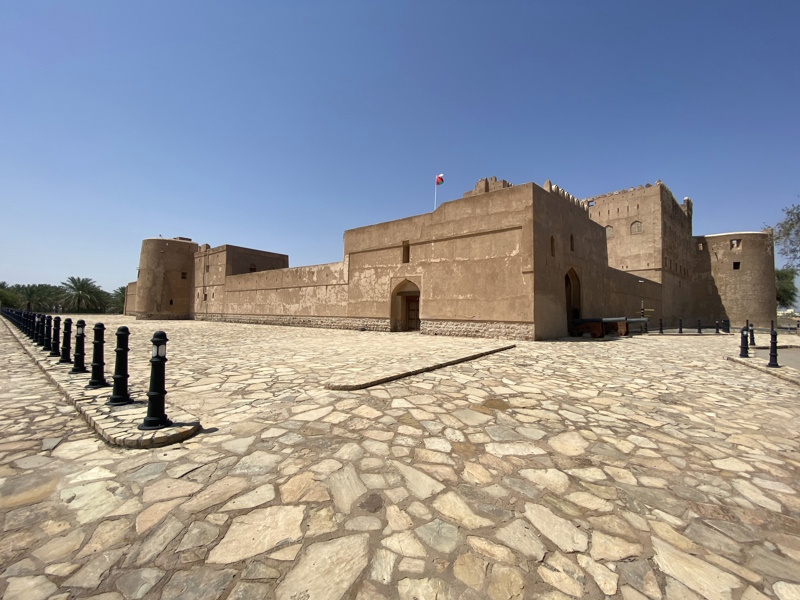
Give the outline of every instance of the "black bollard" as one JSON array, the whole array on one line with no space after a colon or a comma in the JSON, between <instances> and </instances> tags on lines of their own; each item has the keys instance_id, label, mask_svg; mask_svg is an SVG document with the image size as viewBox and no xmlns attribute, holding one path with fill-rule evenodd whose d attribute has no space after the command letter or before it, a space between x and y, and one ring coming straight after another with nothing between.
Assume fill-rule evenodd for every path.
<instances>
[{"instance_id":1,"label":"black bollard","mask_svg":"<svg viewBox=\"0 0 800 600\"><path fill-rule=\"evenodd\" d=\"M659 333L662 334L664 333L663 326L663 320L661 317L659 320Z\"/></svg>"},{"instance_id":2,"label":"black bollard","mask_svg":"<svg viewBox=\"0 0 800 600\"><path fill-rule=\"evenodd\" d=\"M719 322L717 319L715 322L715 334L719 334L720 333Z\"/></svg>"},{"instance_id":3,"label":"black bollard","mask_svg":"<svg viewBox=\"0 0 800 600\"><path fill-rule=\"evenodd\" d=\"M777 347L777 332L773 329L770 333L770 342L769 361L766 367L775 368L780 367L777 360L778 356Z\"/></svg>"},{"instance_id":4,"label":"black bollard","mask_svg":"<svg viewBox=\"0 0 800 600\"><path fill-rule=\"evenodd\" d=\"M646 334L650 333L648 331L648 323L646 320L644 323L644 333Z\"/></svg>"},{"instance_id":5,"label":"black bollard","mask_svg":"<svg viewBox=\"0 0 800 600\"><path fill-rule=\"evenodd\" d=\"M154 430L164 428L172 425L165 412L165 397L167 393L165 389L166 344L168 340L165 331L156 331L151 341L153 345L152 356L150 360L151 366L150 387L147 394L148 400L148 408L147 415L137 428L141 430Z\"/></svg>"},{"instance_id":6,"label":"black bollard","mask_svg":"<svg viewBox=\"0 0 800 600\"><path fill-rule=\"evenodd\" d=\"M117 338L115 368L113 376L113 388L112 393L106 404L113 406L126 405L133 402L128 392L128 355L129 349L128 345L129 333L129 329L124 326L120 326L115 334Z\"/></svg>"},{"instance_id":7,"label":"black bollard","mask_svg":"<svg viewBox=\"0 0 800 600\"><path fill-rule=\"evenodd\" d=\"M52 317L49 315L47 315L45 321L45 333L44 342L42 350L48 352L52 349L52 345L51 341L52 337Z\"/></svg>"},{"instance_id":8,"label":"black bollard","mask_svg":"<svg viewBox=\"0 0 800 600\"><path fill-rule=\"evenodd\" d=\"M697 324L697 332L698 334L702 334L701 321L702 320L698 319Z\"/></svg>"},{"instance_id":9,"label":"black bollard","mask_svg":"<svg viewBox=\"0 0 800 600\"><path fill-rule=\"evenodd\" d=\"M61 350L61 357L58 364L68 364L73 362L70 357L71 345L71 328L72 322L70 318L65 318L64 323L63 340Z\"/></svg>"},{"instance_id":10,"label":"black bollard","mask_svg":"<svg viewBox=\"0 0 800 600\"><path fill-rule=\"evenodd\" d=\"M774 331L775 329L774 324L774 320L771 320L770 331Z\"/></svg>"},{"instance_id":11,"label":"black bollard","mask_svg":"<svg viewBox=\"0 0 800 600\"><path fill-rule=\"evenodd\" d=\"M749 358L748 348L747 329L743 328L741 331L740 340L740 353L739 358Z\"/></svg>"},{"instance_id":12,"label":"black bollard","mask_svg":"<svg viewBox=\"0 0 800 600\"><path fill-rule=\"evenodd\" d=\"M679 319L679 329L678 333L681 334L683 333L682 326L682 319Z\"/></svg>"},{"instance_id":13,"label":"black bollard","mask_svg":"<svg viewBox=\"0 0 800 600\"><path fill-rule=\"evenodd\" d=\"M91 366L91 377L89 382L86 386L86 389L95 389L111 385L106 380L104 376L104 325L98 322L94 327L93 354Z\"/></svg>"},{"instance_id":14,"label":"black bollard","mask_svg":"<svg viewBox=\"0 0 800 600\"><path fill-rule=\"evenodd\" d=\"M53 318L53 326L52 335L51 350L49 356L54 357L59 357L60 355L59 345L60 337L60 326L61 318L57 316Z\"/></svg>"},{"instance_id":15,"label":"black bollard","mask_svg":"<svg viewBox=\"0 0 800 600\"><path fill-rule=\"evenodd\" d=\"M81 319L76 322L75 350L74 355L74 365L70 372L71 374L86 373L87 371L84 362L84 357L85 321Z\"/></svg>"},{"instance_id":16,"label":"black bollard","mask_svg":"<svg viewBox=\"0 0 800 600\"><path fill-rule=\"evenodd\" d=\"M38 346L44 346L45 319L45 315L39 313L38 318L38 322L36 344Z\"/></svg>"},{"instance_id":17,"label":"black bollard","mask_svg":"<svg viewBox=\"0 0 800 600\"><path fill-rule=\"evenodd\" d=\"M756 345L756 344L754 336L754 328L753 324L749 324L749 336L750 338L749 343L754 349Z\"/></svg>"}]
</instances>

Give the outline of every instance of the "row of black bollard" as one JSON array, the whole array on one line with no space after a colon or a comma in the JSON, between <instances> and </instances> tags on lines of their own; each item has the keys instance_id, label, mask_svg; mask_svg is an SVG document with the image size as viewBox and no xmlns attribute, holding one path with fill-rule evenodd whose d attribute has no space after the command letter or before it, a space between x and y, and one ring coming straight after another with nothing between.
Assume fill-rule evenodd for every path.
<instances>
[{"instance_id":1,"label":"row of black bollard","mask_svg":"<svg viewBox=\"0 0 800 600\"><path fill-rule=\"evenodd\" d=\"M740 358L749 358L749 347L755 348L754 325L747 320L745 326L741 329L740 336ZM771 321L769 355L769 361L766 366L770 368L777 368L780 366L778 362L777 339L777 332L774 327L774 321Z\"/></svg>"},{"instance_id":2,"label":"row of black bollard","mask_svg":"<svg viewBox=\"0 0 800 600\"><path fill-rule=\"evenodd\" d=\"M720 330L724 333L730 333L730 322L727 320L722 320L722 322L715 320L715 334L720 334ZM703 329L701 319L697 319L697 333L702 335ZM683 323L681 317L678 321L678 334L683 334ZM664 331L663 319L659 318L659 333L663 335Z\"/></svg>"},{"instance_id":3,"label":"row of black bollard","mask_svg":"<svg viewBox=\"0 0 800 600\"><path fill-rule=\"evenodd\" d=\"M85 363L85 321L81 319L76 322L74 362L70 357L72 320L67 317L64 321L63 343L59 344L61 318L42 314L3 308L2 314L52 357L60 357L56 364L73 364L69 374L79 374L88 372ZM139 428L143 430L156 430L173 425L165 413L165 372L167 335L162 331L157 331L151 340L153 346L151 360L151 371L147 414ZM134 402L128 390L128 344L130 333L128 327L122 326L116 331L117 343L115 351L116 355L112 392L106 404L112 406L128 405ZM97 389L110 386L104 375L104 325L98 322L94 327L93 347L90 379L85 389Z\"/></svg>"}]
</instances>

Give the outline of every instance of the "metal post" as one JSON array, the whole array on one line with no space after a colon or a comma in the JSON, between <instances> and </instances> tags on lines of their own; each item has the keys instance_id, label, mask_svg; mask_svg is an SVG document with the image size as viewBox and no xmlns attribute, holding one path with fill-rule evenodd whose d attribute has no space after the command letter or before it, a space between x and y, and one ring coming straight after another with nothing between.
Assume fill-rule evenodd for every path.
<instances>
[{"instance_id":1,"label":"metal post","mask_svg":"<svg viewBox=\"0 0 800 600\"><path fill-rule=\"evenodd\" d=\"M142 430L152 430L164 428L172 425L165 412L165 397L167 393L165 389L166 344L168 340L165 331L156 331L151 341L153 343L152 356L150 360L151 366L150 387L147 394L148 400L148 408L147 415L138 428Z\"/></svg>"},{"instance_id":2,"label":"metal post","mask_svg":"<svg viewBox=\"0 0 800 600\"><path fill-rule=\"evenodd\" d=\"M715 334L719 334L720 333L719 320L716 320L715 323Z\"/></svg>"},{"instance_id":3,"label":"metal post","mask_svg":"<svg viewBox=\"0 0 800 600\"><path fill-rule=\"evenodd\" d=\"M679 319L679 329L678 333L681 334L683 333L682 326L682 319Z\"/></svg>"},{"instance_id":4,"label":"metal post","mask_svg":"<svg viewBox=\"0 0 800 600\"><path fill-rule=\"evenodd\" d=\"M73 362L70 357L71 345L71 328L72 322L70 318L65 318L64 323L63 340L61 348L61 357L58 364L68 364Z\"/></svg>"},{"instance_id":5,"label":"metal post","mask_svg":"<svg viewBox=\"0 0 800 600\"><path fill-rule=\"evenodd\" d=\"M48 314L45 319L45 333L43 346L42 350L49 352L52 348L51 340L52 336L52 317Z\"/></svg>"},{"instance_id":6,"label":"metal post","mask_svg":"<svg viewBox=\"0 0 800 600\"><path fill-rule=\"evenodd\" d=\"M84 362L84 340L85 336L84 332L85 328L85 321L81 319L76 322L75 350L74 355L74 365L70 372L71 374L86 373L87 371Z\"/></svg>"},{"instance_id":7,"label":"metal post","mask_svg":"<svg viewBox=\"0 0 800 600\"><path fill-rule=\"evenodd\" d=\"M740 335L740 353L739 358L749 358L748 348L747 329L743 328Z\"/></svg>"},{"instance_id":8,"label":"metal post","mask_svg":"<svg viewBox=\"0 0 800 600\"><path fill-rule=\"evenodd\" d=\"M771 320L770 331L774 331L775 329L774 324L774 320Z\"/></svg>"},{"instance_id":9,"label":"metal post","mask_svg":"<svg viewBox=\"0 0 800 600\"><path fill-rule=\"evenodd\" d=\"M38 318L38 324L36 346L44 346L45 321L45 315L39 313Z\"/></svg>"},{"instance_id":10,"label":"metal post","mask_svg":"<svg viewBox=\"0 0 800 600\"><path fill-rule=\"evenodd\" d=\"M756 343L754 337L754 329L753 324L749 324L749 334L750 338L749 343L754 349L756 345Z\"/></svg>"},{"instance_id":11,"label":"metal post","mask_svg":"<svg viewBox=\"0 0 800 600\"><path fill-rule=\"evenodd\" d=\"M698 318L697 325L697 332L698 334L702 334L701 320L699 319Z\"/></svg>"},{"instance_id":12,"label":"metal post","mask_svg":"<svg viewBox=\"0 0 800 600\"><path fill-rule=\"evenodd\" d=\"M49 356L54 357L59 357L60 355L59 345L60 339L60 328L61 318L57 315L53 320L52 340L51 345L51 350Z\"/></svg>"},{"instance_id":13,"label":"metal post","mask_svg":"<svg viewBox=\"0 0 800 600\"><path fill-rule=\"evenodd\" d=\"M129 349L128 345L129 333L129 329L124 326L120 326L115 334L117 338L115 368L113 376L113 388L112 393L106 404L116 406L129 404L133 402L128 392L128 355Z\"/></svg>"},{"instance_id":14,"label":"metal post","mask_svg":"<svg viewBox=\"0 0 800 600\"><path fill-rule=\"evenodd\" d=\"M91 366L91 378L85 389L96 389L102 387L106 387L110 385L105 379L104 374L104 325L98 322L94 327L93 354Z\"/></svg>"},{"instance_id":15,"label":"metal post","mask_svg":"<svg viewBox=\"0 0 800 600\"><path fill-rule=\"evenodd\" d=\"M644 333L647 334L648 332L648 323L646 320L644 323Z\"/></svg>"},{"instance_id":16,"label":"metal post","mask_svg":"<svg viewBox=\"0 0 800 600\"><path fill-rule=\"evenodd\" d=\"M778 356L777 347L777 332L773 329L770 333L770 342L769 361L766 367L775 368L780 367L777 360Z\"/></svg>"},{"instance_id":17,"label":"metal post","mask_svg":"<svg viewBox=\"0 0 800 600\"><path fill-rule=\"evenodd\" d=\"M661 318L659 318L659 333L662 334L664 333L663 324L663 319Z\"/></svg>"}]
</instances>

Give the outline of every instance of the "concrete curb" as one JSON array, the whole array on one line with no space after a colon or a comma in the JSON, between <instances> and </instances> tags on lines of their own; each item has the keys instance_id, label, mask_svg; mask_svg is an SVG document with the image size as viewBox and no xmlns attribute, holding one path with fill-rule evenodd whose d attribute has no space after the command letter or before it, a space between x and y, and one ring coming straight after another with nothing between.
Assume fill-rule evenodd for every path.
<instances>
[{"instance_id":1,"label":"concrete curb","mask_svg":"<svg viewBox=\"0 0 800 600\"><path fill-rule=\"evenodd\" d=\"M514 348L517 344L512 344L485 351L460 357L446 362L430 364L421 367L377 375L363 374L363 378L357 379L358 375L351 375L347 377L331 378L322 384L328 390L349 391L363 389L418 374L477 359L482 357Z\"/></svg>"},{"instance_id":2,"label":"concrete curb","mask_svg":"<svg viewBox=\"0 0 800 600\"><path fill-rule=\"evenodd\" d=\"M761 364L753 362L755 358L749 358L745 359L737 357L725 356L725 360L741 364L780 379L787 381L796 385L800 385L800 372L796 369L786 366L781 366L777 368L769 368Z\"/></svg>"},{"instance_id":3,"label":"concrete curb","mask_svg":"<svg viewBox=\"0 0 800 600\"><path fill-rule=\"evenodd\" d=\"M2 319L3 324L46 377L69 401L92 429L109 444L122 447L140 449L161 447L184 441L198 432L202 426L196 416L184 412L170 417L176 425L161 430L153 431L139 431L138 427L146 413L146 402L139 401L119 407L105 406L106 395L110 394L110 388L102 388L95 390L88 390L84 388L85 381L79 376L70 376L67 371L53 368L58 364L58 358L45 355L38 355L33 351L39 346L32 346L28 338L21 338L17 331Z\"/></svg>"}]
</instances>

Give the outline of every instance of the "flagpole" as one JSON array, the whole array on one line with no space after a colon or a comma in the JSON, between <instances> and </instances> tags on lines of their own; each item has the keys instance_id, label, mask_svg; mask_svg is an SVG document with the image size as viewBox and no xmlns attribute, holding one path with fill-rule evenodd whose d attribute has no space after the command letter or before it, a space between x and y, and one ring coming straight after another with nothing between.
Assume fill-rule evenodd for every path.
<instances>
[{"instance_id":1,"label":"flagpole","mask_svg":"<svg viewBox=\"0 0 800 600\"><path fill-rule=\"evenodd\" d=\"M436 210L437 202L437 191L438 185L435 176L435 184L434 188L435 190L434 207L434 211Z\"/></svg>"}]
</instances>

